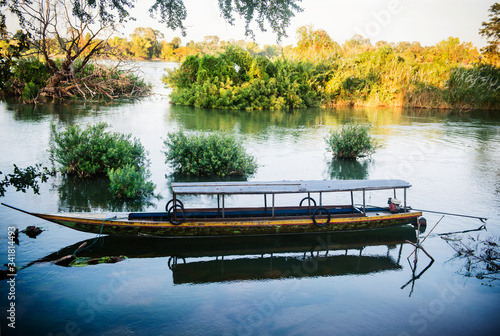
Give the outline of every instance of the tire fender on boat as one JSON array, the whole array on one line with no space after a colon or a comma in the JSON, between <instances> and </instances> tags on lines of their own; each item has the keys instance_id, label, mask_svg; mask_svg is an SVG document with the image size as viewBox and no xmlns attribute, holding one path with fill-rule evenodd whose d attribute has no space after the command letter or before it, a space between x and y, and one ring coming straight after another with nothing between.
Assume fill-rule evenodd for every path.
<instances>
[{"instance_id":1,"label":"tire fender on boat","mask_svg":"<svg viewBox=\"0 0 500 336\"><path fill-rule=\"evenodd\" d=\"M331 214L328 209L327 209L323 207L318 207L314 212L312 216L313 222L316 226L320 227L324 227L330 223L331 218ZM316 217L318 214L321 215L323 210L328 215L328 217L327 221L323 223L319 223L316 221Z\"/></svg>"},{"instance_id":2,"label":"tire fender on boat","mask_svg":"<svg viewBox=\"0 0 500 336\"><path fill-rule=\"evenodd\" d=\"M178 225L182 224L185 220L185 212L184 207L180 204L176 204L172 206L171 206L168 211L167 216L169 219L170 223L174 225ZM181 210L182 216L180 219L178 215L175 217L178 217L174 221L173 210L177 208L180 208Z\"/></svg>"}]
</instances>

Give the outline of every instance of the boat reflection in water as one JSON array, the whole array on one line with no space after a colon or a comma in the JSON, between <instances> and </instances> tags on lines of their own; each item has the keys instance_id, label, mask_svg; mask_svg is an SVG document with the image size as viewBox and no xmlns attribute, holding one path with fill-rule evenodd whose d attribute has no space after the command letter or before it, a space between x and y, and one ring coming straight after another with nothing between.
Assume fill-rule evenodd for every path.
<instances>
[{"instance_id":1,"label":"boat reflection in water","mask_svg":"<svg viewBox=\"0 0 500 336\"><path fill-rule=\"evenodd\" d=\"M160 238L117 236L105 236L98 244L94 244L94 239L85 240L89 247L75 253L80 258L96 258L121 255L131 258L165 258L165 266L172 270L174 284L195 284L230 281L273 279L297 277L316 277L374 273L378 272L401 269L400 263L402 246L408 240L416 243L416 230L410 225L401 226L367 231L274 236L198 238ZM83 242L79 242L47 256L35 262L54 261L64 256L73 254Z\"/></svg>"}]
</instances>

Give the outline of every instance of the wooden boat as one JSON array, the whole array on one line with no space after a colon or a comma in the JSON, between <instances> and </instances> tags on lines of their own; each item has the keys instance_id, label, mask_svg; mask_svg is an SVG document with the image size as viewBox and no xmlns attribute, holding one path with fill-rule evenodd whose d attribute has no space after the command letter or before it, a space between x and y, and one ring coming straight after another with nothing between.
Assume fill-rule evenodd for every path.
<instances>
[{"instance_id":1,"label":"wooden boat","mask_svg":"<svg viewBox=\"0 0 500 336\"><path fill-rule=\"evenodd\" d=\"M257 235L330 232L349 230L363 230L407 224L415 224L422 213L408 209L406 202L406 190L412 185L402 180L325 180L319 181L236 182L178 183L172 183L173 198L167 204L164 212L116 213L68 213L44 214L27 212L2 203L7 206L34 216L84 232L105 234L157 236L166 237L194 237L236 235ZM225 206L226 197L235 195L263 195L263 206L239 208ZM186 208L179 197L185 195L211 195L217 198L217 207L207 208ZM388 207L366 206L366 191L394 190L394 198L389 198ZM351 204L343 205L324 204L323 199L327 193L350 193ZM275 198L286 194L301 194L305 196L296 206L276 206ZM354 203L354 193L362 193L363 203L358 205ZM403 204L396 199L396 190L403 190L404 198ZM319 196L319 203L311 196ZM272 198L269 206L267 197Z\"/></svg>"}]
</instances>

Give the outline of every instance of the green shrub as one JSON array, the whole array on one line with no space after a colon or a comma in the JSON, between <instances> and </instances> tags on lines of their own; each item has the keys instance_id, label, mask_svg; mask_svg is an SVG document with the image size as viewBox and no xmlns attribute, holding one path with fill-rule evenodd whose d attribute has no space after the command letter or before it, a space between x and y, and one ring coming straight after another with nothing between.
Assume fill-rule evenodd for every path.
<instances>
[{"instance_id":1,"label":"green shrub","mask_svg":"<svg viewBox=\"0 0 500 336\"><path fill-rule=\"evenodd\" d=\"M119 198L126 199L132 199L152 196L155 188L155 185L151 182L146 180L151 176L150 171L142 167L138 168L128 164L121 168L112 168L108 170L108 174L110 181L110 191Z\"/></svg>"},{"instance_id":2,"label":"green shrub","mask_svg":"<svg viewBox=\"0 0 500 336\"><path fill-rule=\"evenodd\" d=\"M75 175L79 177L90 177L107 175L110 179L110 190L119 198L137 198L146 197L152 194L155 187L153 183L145 181L151 176L146 168L149 163L146 158L146 150L136 138L132 140L130 135L109 132L105 131L109 127L105 122L82 129L78 125L70 126L64 131L56 132L56 127L52 124L52 139L49 150L52 160L58 162L61 166L61 171L69 175Z\"/></svg>"},{"instance_id":3,"label":"green shrub","mask_svg":"<svg viewBox=\"0 0 500 336\"><path fill-rule=\"evenodd\" d=\"M28 102L32 101L37 97L39 89L39 87L31 81L27 83L26 83L23 90L22 95L23 101Z\"/></svg>"},{"instance_id":4,"label":"green shrub","mask_svg":"<svg viewBox=\"0 0 500 336\"><path fill-rule=\"evenodd\" d=\"M49 150L52 160L58 162L61 166L61 172L71 175L76 175L80 177L88 177L105 175L109 169L123 167L127 165L132 165L136 167L144 166L147 162L145 149L137 139L131 140L131 135L107 132L108 124L104 123L99 123L82 130L79 125L69 126L65 131L57 132L55 125L52 125L52 139Z\"/></svg>"},{"instance_id":5,"label":"green shrub","mask_svg":"<svg viewBox=\"0 0 500 336\"><path fill-rule=\"evenodd\" d=\"M305 108L320 105L324 97L322 88L330 76L332 65L320 64L316 65L302 61L294 61L282 58L271 61L261 56L253 57L246 51L234 46L230 46L217 56L209 55L188 57L178 69L168 71L168 75L161 80L173 90L170 96L173 103L181 105L220 109L273 110L289 108Z\"/></svg>"},{"instance_id":6,"label":"green shrub","mask_svg":"<svg viewBox=\"0 0 500 336\"><path fill-rule=\"evenodd\" d=\"M332 130L330 134L326 139L328 149L332 151L338 158L356 158L369 155L376 149L376 145L374 139L369 135L370 127L365 125L346 125L337 130Z\"/></svg>"},{"instance_id":7,"label":"green shrub","mask_svg":"<svg viewBox=\"0 0 500 336\"><path fill-rule=\"evenodd\" d=\"M50 74L47 69L45 63L38 58L34 57L30 57L26 58L19 58L16 62L13 68L13 72L15 77L21 81L19 82L27 84L31 83L38 87L44 87L50 77Z\"/></svg>"},{"instance_id":8,"label":"green shrub","mask_svg":"<svg viewBox=\"0 0 500 336\"><path fill-rule=\"evenodd\" d=\"M214 133L210 134L197 134L188 136L181 131L173 133L169 133L166 140L164 140L166 160L173 168L176 172L187 175L198 176L218 176L237 175L244 176L249 175L255 172L257 168L256 160L251 155L247 154L241 143L237 141L235 135Z\"/></svg>"}]
</instances>

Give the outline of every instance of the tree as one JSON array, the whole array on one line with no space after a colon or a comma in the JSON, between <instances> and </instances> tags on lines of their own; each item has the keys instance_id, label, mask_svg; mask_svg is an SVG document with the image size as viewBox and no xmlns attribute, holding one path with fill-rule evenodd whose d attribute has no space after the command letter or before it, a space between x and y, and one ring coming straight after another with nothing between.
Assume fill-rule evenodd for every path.
<instances>
[{"instance_id":1,"label":"tree","mask_svg":"<svg viewBox=\"0 0 500 336\"><path fill-rule=\"evenodd\" d=\"M10 78L11 79L14 62L13 60L19 58L23 52L29 48L29 40L28 36L21 31L19 31L10 39L8 39L8 34L3 30L1 34L0 47L0 92L11 86Z\"/></svg>"},{"instance_id":2,"label":"tree","mask_svg":"<svg viewBox=\"0 0 500 336\"><path fill-rule=\"evenodd\" d=\"M178 37L174 37L170 43L171 43L173 49L176 49L180 47L181 45L181 39Z\"/></svg>"},{"instance_id":3,"label":"tree","mask_svg":"<svg viewBox=\"0 0 500 336\"><path fill-rule=\"evenodd\" d=\"M154 30L150 27L146 28L138 27L131 36L132 40L131 50L135 57L138 57L150 59L154 57L158 57L161 52L161 46L160 39L165 36L158 30Z\"/></svg>"},{"instance_id":4,"label":"tree","mask_svg":"<svg viewBox=\"0 0 500 336\"><path fill-rule=\"evenodd\" d=\"M478 58L479 54L476 48L470 43L460 43L459 38L454 37L450 37L446 40L443 40L436 44L434 48L435 53L434 62L445 64L464 63L464 62L468 63L476 61Z\"/></svg>"},{"instance_id":5,"label":"tree","mask_svg":"<svg viewBox=\"0 0 500 336\"><path fill-rule=\"evenodd\" d=\"M251 24L254 20L261 31L265 31L266 20L277 37L278 41L287 36L285 31L295 13L304 10L297 4L302 0L217 0L222 17L230 24L234 26L235 16L243 18L245 22L245 35L254 37L254 33ZM96 20L106 26L118 22L122 23L128 19L132 19L129 11L138 0L68 0L69 11L81 21L85 21L89 18L93 17L93 13L97 10L99 14ZM187 16L184 0L156 0L149 10L150 16L158 20L172 30L180 29L183 35L187 34L183 23ZM14 0L0 0L0 8L7 7L13 13L17 15L22 23L24 19L20 8L30 1ZM5 15L0 11L0 31L5 25Z\"/></svg>"},{"instance_id":6,"label":"tree","mask_svg":"<svg viewBox=\"0 0 500 336\"><path fill-rule=\"evenodd\" d=\"M489 10L490 14L489 13L490 20L487 22L483 22L482 25L483 28L479 31L480 35L484 37L488 40L488 45L480 50L487 56L491 58L498 59L500 56L500 3L494 3Z\"/></svg>"},{"instance_id":7,"label":"tree","mask_svg":"<svg viewBox=\"0 0 500 336\"><path fill-rule=\"evenodd\" d=\"M22 28L26 30L31 37L31 42L35 48L42 56L51 75L49 82L41 91L50 96L58 97L67 95L67 92L58 86L61 82L72 78L84 69L89 61L104 50L106 40L114 31L107 21L98 21L102 12L96 9L92 10L92 6L81 0L74 0L74 3L68 3L64 0L58 0L8 1L4 0L3 5L7 4L12 12L17 15ZM50 42L56 42L60 53L64 54L64 60L58 65L51 56L54 45ZM78 4L77 8L87 14L77 18L69 13L75 13L75 7L69 7ZM77 59L82 60L76 67L74 63Z\"/></svg>"},{"instance_id":8,"label":"tree","mask_svg":"<svg viewBox=\"0 0 500 336\"><path fill-rule=\"evenodd\" d=\"M55 176L55 171L51 171L46 167L42 167L41 164L37 164L34 166L30 166L25 169L20 169L14 163L14 173L5 175L0 181L0 197L4 197L7 189L6 188L13 185L16 189L16 191L20 191L24 192L31 187L35 194L39 194L40 188L38 184L38 178L42 184L47 181L50 176ZM0 170L0 178L2 174Z\"/></svg>"},{"instance_id":9,"label":"tree","mask_svg":"<svg viewBox=\"0 0 500 336\"><path fill-rule=\"evenodd\" d=\"M339 46L337 42L333 41L326 31L321 29L315 30L312 25L299 27L297 30L297 39L298 37L297 48L301 57L309 59L317 59L319 60L331 57L333 53L339 50Z\"/></svg>"}]
</instances>

